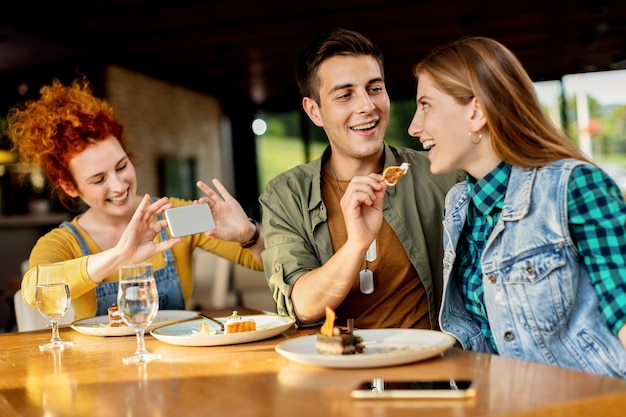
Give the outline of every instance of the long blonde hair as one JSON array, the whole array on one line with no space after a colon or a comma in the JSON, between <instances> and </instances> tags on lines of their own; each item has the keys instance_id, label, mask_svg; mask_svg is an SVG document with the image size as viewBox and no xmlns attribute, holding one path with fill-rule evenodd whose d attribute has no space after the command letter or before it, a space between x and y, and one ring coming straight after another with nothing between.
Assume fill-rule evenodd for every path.
<instances>
[{"instance_id":1,"label":"long blonde hair","mask_svg":"<svg viewBox=\"0 0 626 417\"><path fill-rule=\"evenodd\" d=\"M512 165L523 167L538 167L562 158L573 158L590 162L584 155L561 130L554 125L541 106L530 78L514 54L502 44L492 39L483 37L464 37L442 48L436 49L414 67L414 74L418 82L420 74L427 73L441 90L453 97L461 104L467 104L476 96L487 119L487 126L494 150L500 159Z\"/></svg>"}]
</instances>

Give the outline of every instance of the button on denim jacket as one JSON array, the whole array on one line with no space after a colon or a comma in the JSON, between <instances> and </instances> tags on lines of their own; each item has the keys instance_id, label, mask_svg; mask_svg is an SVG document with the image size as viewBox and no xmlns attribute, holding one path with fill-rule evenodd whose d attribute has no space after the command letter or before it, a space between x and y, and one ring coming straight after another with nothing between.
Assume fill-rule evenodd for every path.
<instances>
[{"instance_id":1,"label":"button on denim jacket","mask_svg":"<svg viewBox=\"0 0 626 417\"><path fill-rule=\"evenodd\" d=\"M599 300L569 232L567 203L569 178L573 168L585 162L569 159L564 159L537 169L526 169L513 167L500 218L486 244L481 260L485 304L499 355L616 377L626 377L626 350L602 320L598 305ZM466 219L469 200L465 181L452 188L446 198L446 212L444 222L444 295L439 317L441 329L455 336L466 350L494 353L491 345L481 332L479 325L465 309L457 275L453 270L456 255L455 250Z\"/></svg>"}]
</instances>

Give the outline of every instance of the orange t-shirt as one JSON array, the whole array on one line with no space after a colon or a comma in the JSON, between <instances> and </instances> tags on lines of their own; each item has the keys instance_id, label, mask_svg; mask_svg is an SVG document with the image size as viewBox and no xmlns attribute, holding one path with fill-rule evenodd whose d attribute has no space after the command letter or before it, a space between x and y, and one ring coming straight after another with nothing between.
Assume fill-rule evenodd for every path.
<instances>
[{"instance_id":1,"label":"orange t-shirt","mask_svg":"<svg viewBox=\"0 0 626 417\"><path fill-rule=\"evenodd\" d=\"M348 318L354 318L356 328L417 328L430 329L427 298L424 287L397 236L385 220L377 237L377 259L368 263L367 268L373 272L374 280L374 292L368 295L361 293L359 286L359 275L355 276L352 289L346 298L335 311L337 316L335 324L345 326ZM334 251L336 252L347 240L347 233L340 205L340 198L350 181L337 181L323 170L322 179L322 196L328 212L328 224ZM365 258L362 266L365 268Z\"/></svg>"}]
</instances>

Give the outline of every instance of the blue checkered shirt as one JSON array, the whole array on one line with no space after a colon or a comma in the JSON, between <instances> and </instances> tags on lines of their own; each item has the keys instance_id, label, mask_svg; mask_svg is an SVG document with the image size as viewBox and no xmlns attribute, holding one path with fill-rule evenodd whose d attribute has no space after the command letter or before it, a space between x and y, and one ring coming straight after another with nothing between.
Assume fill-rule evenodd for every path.
<instances>
[{"instance_id":1,"label":"blue checkered shirt","mask_svg":"<svg viewBox=\"0 0 626 417\"><path fill-rule=\"evenodd\" d=\"M599 296L602 317L615 335L626 322L626 206L622 193L611 178L600 169L586 164L573 169L568 186L568 211L570 232L576 243L581 260L588 272L593 286ZM458 244L456 267L461 278L465 307L474 317L497 353L497 349L491 331L485 306L480 260L487 240L500 216L512 166L501 162L496 168L479 181L467 174L467 187L470 198L467 220Z\"/></svg>"}]
</instances>

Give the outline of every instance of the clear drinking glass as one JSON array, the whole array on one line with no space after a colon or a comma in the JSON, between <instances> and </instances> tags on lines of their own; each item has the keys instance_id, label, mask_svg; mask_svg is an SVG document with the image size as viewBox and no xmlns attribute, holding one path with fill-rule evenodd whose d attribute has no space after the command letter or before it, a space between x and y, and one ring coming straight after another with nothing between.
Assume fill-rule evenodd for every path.
<instances>
[{"instance_id":1,"label":"clear drinking glass","mask_svg":"<svg viewBox=\"0 0 626 417\"><path fill-rule=\"evenodd\" d=\"M123 358L123 364L144 363L160 359L161 355L148 353L145 348L144 334L146 328L156 317L159 307L158 294L151 264L143 264L125 265L120 267L120 276L117 300L119 311L124 322L135 330L137 339L137 349L134 355Z\"/></svg>"},{"instance_id":2,"label":"clear drinking glass","mask_svg":"<svg viewBox=\"0 0 626 417\"><path fill-rule=\"evenodd\" d=\"M42 264L37 266L36 297L36 303L38 311L45 317L50 320L52 329L52 337L50 342L39 346L40 350L57 349L62 349L72 347L74 343L67 341L61 341L58 329L58 321L63 317L70 305L71 299L69 284L63 273L62 268L63 262L49 264Z\"/></svg>"}]
</instances>

